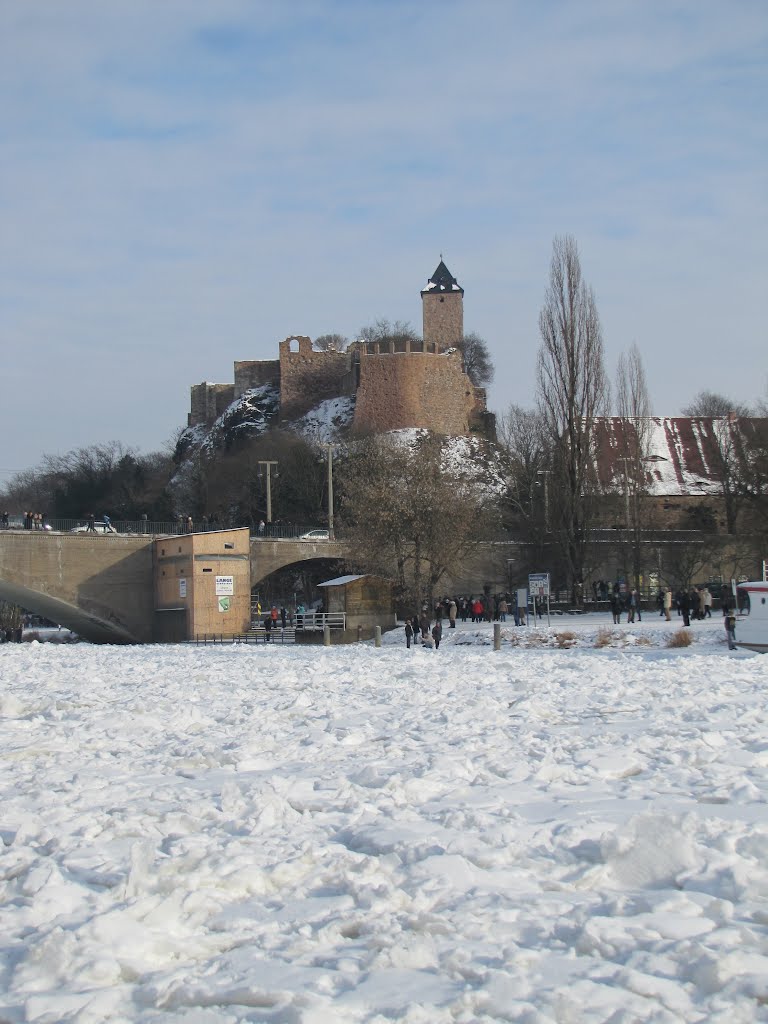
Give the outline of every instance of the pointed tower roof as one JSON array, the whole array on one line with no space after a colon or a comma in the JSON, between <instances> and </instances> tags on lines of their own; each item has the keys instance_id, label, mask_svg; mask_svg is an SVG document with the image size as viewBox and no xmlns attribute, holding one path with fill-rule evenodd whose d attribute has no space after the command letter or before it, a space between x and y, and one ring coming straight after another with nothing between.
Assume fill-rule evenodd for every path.
<instances>
[{"instance_id":1,"label":"pointed tower roof","mask_svg":"<svg viewBox=\"0 0 768 1024\"><path fill-rule=\"evenodd\" d=\"M453 277L441 257L440 261L434 273L429 279L425 288L421 291L421 295L439 292L457 292L463 295L464 289L459 286L455 277Z\"/></svg>"}]
</instances>

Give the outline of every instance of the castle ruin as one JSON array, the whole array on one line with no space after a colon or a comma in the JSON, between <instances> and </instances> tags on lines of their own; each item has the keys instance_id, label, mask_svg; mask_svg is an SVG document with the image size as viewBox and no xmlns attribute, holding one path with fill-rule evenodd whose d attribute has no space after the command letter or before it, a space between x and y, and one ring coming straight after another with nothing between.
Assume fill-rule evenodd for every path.
<instances>
[{"instance_id":1,"label":"castle ruin","mask_svg":"<svg viewBox=\"0 0 768 1024\"><path fill-rule=\"evenodd\" d=\"M354 341L344 352L314 350L309 336L291 336L279 343L279 359L234 362L234 384L205 383L191 387L191 408L187 425L210 427L229 405L248 391L268 384L279 390L279 422L287 423L304 415L324 401L342 396L355 397L353 432L381 432L403 428L426 428L438 433L455 436L491 432L493 417L487 411L485 390L474 386L464 370L459 344L463 336L463 291L442 260L421 293L423 316L423 340L398 339L385 342Z\"/></svg>"}]
</instances>

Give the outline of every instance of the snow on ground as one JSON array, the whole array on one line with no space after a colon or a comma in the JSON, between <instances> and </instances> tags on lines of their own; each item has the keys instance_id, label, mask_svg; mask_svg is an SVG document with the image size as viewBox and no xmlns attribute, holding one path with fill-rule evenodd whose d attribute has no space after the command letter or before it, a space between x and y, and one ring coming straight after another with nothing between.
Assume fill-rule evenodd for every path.
<instances>
[{"instance_id":1,"label":"snow on ground","mask_svg":"<svg viewBox=\"0 0 768 1024\"><path fill-rule=\"evenodd\" d=\"M680 651L663 646L679 626L648 614L640 626L614 628L616 647L591 647L607 616L563 617L548 630L504 630L526 640L492 651L488 624L448 631L439 651L405 648L400 629L376 647L186 646L129 648L30 644L0 646L0 1020L7 1022L280 1022L286 1024L481 1022L740 1022L768 1020L768 658L725 648L721 619L693 625L694 646ZM559 650L555 633L575 632L579 647Z\"/></svg>"}]
</instances>

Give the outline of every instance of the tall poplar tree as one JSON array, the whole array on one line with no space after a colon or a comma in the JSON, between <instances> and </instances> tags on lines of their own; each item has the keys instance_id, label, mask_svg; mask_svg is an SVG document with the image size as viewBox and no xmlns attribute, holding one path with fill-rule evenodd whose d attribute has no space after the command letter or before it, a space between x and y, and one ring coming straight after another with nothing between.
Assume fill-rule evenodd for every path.
<instances>
[{"instance_id":1,"label":"tall poplar tree","mask_svg":"<svg viewBox=\"0 0 768 1024\"><path fill-rule=\"evenodd\" d=\"M604 413L608 395L608 387L604 367L602 330L593 292L583 280L577 242L570 236L554 238L549 283L539 318L541 342L537 367L537 403L545 424L553 454L553 484L550 494L550 509L554 539L561 548L571 600L581 604L591 529L596 508L597 480L595 465L595 419Z\"/></svg>"}]
</instances>

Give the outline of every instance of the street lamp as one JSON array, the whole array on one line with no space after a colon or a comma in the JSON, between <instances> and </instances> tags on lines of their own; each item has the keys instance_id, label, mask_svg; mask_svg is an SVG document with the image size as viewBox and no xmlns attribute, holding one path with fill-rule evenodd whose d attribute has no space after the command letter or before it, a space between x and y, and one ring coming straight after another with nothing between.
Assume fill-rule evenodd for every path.
<instances>
[{"instance_id":1,"label":"street lamp","mask_svg":"<svg viewBox=\"0 0 768 1024\"><path fill-rule=\"evenodd\" d=\"M259 460L257 465L266 467L266 511L267 523L271 525L272 519L271 490L271 467L278 464L276 460Z\"/></svg>"}]
</instances>

